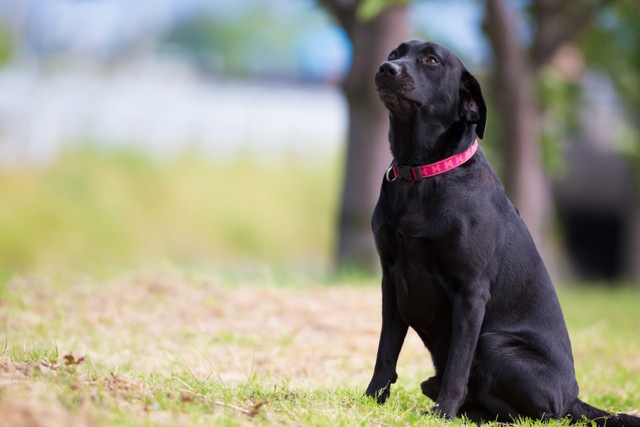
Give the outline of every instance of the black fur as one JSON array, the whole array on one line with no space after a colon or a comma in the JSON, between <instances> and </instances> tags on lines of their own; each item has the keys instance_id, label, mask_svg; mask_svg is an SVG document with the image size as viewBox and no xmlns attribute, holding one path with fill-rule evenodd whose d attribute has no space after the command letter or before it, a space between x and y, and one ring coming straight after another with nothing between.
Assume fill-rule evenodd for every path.
<instances>
[{"instance_id":1,"label":"black fur","mask_svg":"<svg viewBox=\"0 0 640 427\"><path fill-rule=\"evenodd\" d=\"M435 368L435 376L422 383L422 391L435 402L434 412L448 418L463 414L478 420L512 420L518 417L553 419L565 417L596 419L609 425L640 426L640 419L628 416L612 416L579 401L570 341L556 293L536 247L516 208L510 202L499 179L480 149L467 163L444 174L415 182L399 179L393 182L383 181L380 196L372 218L372 227L382 267L383 321L374 373L366 393L384 403L397 376L396 362L409 326L416 331L430 352ZM437 44L412 41L400 45L379 68L375 80L379 96L389 111L390 124L389 139L393 157L401 166L416 166L438 161L467 149L477 137L483 137L487 112L479 83L452 52Z\"/></svg>"}]
</instances>

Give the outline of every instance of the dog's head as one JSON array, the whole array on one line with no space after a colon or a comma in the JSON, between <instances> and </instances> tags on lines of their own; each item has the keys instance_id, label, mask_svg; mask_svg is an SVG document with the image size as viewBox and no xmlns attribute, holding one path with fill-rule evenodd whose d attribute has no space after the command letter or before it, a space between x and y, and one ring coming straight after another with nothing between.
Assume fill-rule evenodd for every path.
<instances>
[{"instance_id":1,"label":"dog's head","mask_svg":"<svg viewBox=\"0 0 640 427\"><path fill-rule=\"evenodd\" d=\"M476 125L476 132L479 137L483 137L486 122L487 110L478 81L467 71L462 62L455 54L443 46L430 42L411 41L401 44L389 54L387 60L381 64L375 77L376 88L379 96L389 111L400 118L413 118L417 109L422 114L439 118L448 118L452 121L464 121Z\"/></svg>"}]
</instances>

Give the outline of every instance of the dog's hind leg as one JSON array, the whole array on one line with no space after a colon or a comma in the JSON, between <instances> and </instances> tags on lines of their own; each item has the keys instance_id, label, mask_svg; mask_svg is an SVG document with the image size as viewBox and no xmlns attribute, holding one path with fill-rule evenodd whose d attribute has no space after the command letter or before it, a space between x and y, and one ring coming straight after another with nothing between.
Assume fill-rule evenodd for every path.
<instances>
[{"instance_id":1,"label":"dog's hind leg","mask_svg":"<svg viewBox=\"0 0 640 427\"><path fill-rule=\"evenodd\" d=\"M561 369L555 369L549 364L538 364L530 360L525 362L522 358L503 360L501 364L486 370L474 379L476 395L482 405L501 419L514 419L520 417L525 417L542 420L551 419L559 419L565 415L570 404L576 398L577 388L570 379L562 379Z\"/></svg>"},{"instance_id":2,"label":"dog's hind leg","mask_svg":"<svg viewBox=\"0 0 640 427\"><path fill-rule=\"evenodd\" d=\"M526 417L534 419L555 419L562 418L578 396L578 386L576 382L570 355L543 342L538 335L521 332L520 334L488 333L482 334L478 347L475 367L471 380L472 388L480 402L493 413L503 418L511 418Z\"/></svg>"}]
</instances>

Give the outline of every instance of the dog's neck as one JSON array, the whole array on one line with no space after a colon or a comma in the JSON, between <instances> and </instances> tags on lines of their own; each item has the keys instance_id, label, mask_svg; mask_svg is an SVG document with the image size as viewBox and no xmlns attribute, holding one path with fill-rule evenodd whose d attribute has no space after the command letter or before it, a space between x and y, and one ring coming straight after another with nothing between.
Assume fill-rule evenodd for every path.
<instances>
[{"instance_id":1,"label":"dog's neck","mask_svg":"<svg viewBox=\"0 0 640 427\"><path fill-rule=\"evenodd\" d=\"M390 130L389 135L391 152L395 160L401 165L414 166L436 162L463 151L468 148L475 138L475 125L459 121L451 121L448 127L431 124L429 120L425 120L417 114L412 119L400 118L394 114L390 114Z\"/></svg>"}]
</instances>

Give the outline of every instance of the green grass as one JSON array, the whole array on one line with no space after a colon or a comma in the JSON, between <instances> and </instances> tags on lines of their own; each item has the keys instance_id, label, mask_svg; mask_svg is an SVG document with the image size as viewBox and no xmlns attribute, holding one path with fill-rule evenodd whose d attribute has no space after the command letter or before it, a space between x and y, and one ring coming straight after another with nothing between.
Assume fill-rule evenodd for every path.
<instances>
[{"instance_id":1,"label":"green grass","mask_svg":"<svg viewBox=\"0 0 640 427\"><path fill-rule=\"evenodd\" d=\"M40 169L0 170L0 422L3 426L151 426L250 425L369 426L440 425L444 422L427 414L433 403L420 394L419 383L434 373L428 355L413 333L409 336L398 364L399 379L387 404L380 406L361 396L372 372L379 331L380 297L377 282L356 273L310 284L308 271L322 271L329 263L340 178L336 159L319 159L311 166L291 157L268 163L249 158L218 163L191 153L174 160L159 160L128 152L107 152L86 148L65 152L52 164ZM629 412L640 408L640 294L631 289L584 288L563 290L560 294L571 335L581 395L590 403L605 408ZM543 425L525 419L519 425Z\"/></svg>"},{"instance_id":2,"label":"green grass","mask_svg":"<svg viewBox=\"0 0 640 427\"><path fill-rule=\"evenodd\" d=\"M29 168L0 170L0 281L14 271L90 270L95 271L113 266L117 269L146 262L156 263L159 258L173 263L210 264L220 267L257 261L284 269L294 267L320 271L328 265L333 246L334 219L340 180L336 157L315 159L313 164L305 163L298 158L284 156L268 162L248 157L217 162L192 152L170 160L154 159L138 153L123 151L104 151L88 147L65 151L51 164L39 169Z\"/></svg>"},{"instance_id":3,"label":"green grass","mask_svg":"<svg viewBox=\"0 0 640 427\"><path fill-rule=\"evenodd\" d=\"M55 397L28 409L35 412L51 402L78 418L87 419L104 426L175 425L249 425L342 426L365 425L443 425L442 420L426 413L430 405L415 386L409 389L402 385L395 387L393 395L384 406L379 406L371 399L363 397L361 389L343 386L328 388L294 388L286 384L278 385L264 384L258 376L250 374L242 384L229 386L213 374L201 379L186 367L171 375L159 373L140 374L130 369L113 371L88 363L68 366L44 351L38 358L32 350L29 355L11 354L11 363L28 373L21 379L24 383L44 385ZM455 420L452 425L464 424L463 420Z\"/></svg>"},{"instance_id":4,"label":"green grass","mask_svg":"<svg viewBox=\"0 0 640 427\"><path fill-rule=\"evenodd\" d=\"M400 377L387 404L379 406L362 396L373 366L379 323L379 288L372 284L321 286L311 283L287 286L228 285L209 275L181 269L130 273L109 279L89 277L14 276L0 292L0 408L7 425L30 425L26 419L46 419L46 425L138 426L261 425L349 426L462 425L464 420L447 423L426 413L434 403L420 394L419 383L433 373L426 352L411 333L401 355L398 370ZM603 408L632 412L640 408L640 293L631 289L578 288L563 290L560 294L572 339L581 396L590 403ZM567 425L564 421L544 424L522 419L517 425Z\"/></svg>"}]
</instances>

